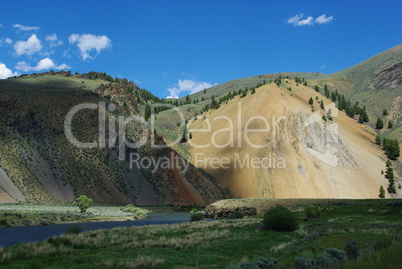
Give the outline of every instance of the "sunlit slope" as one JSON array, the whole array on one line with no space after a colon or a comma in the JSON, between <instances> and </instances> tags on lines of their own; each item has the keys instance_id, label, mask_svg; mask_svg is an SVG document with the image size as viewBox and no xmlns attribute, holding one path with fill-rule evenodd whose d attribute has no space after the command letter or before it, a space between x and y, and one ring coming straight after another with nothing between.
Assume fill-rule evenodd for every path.
<instances>
[{"instance_id":1,"label":"sunlit slope","mask_svg":"<svg viewBox=\"0 0 402 269\"><path fill-rule=\"evenodd\" d=\"M210 110L188 126L192 136L191 162L206 171L217 179L221 187L228 187L235 197L254 198L377 198L380 185L387 186L387 181L380 172L384 167L384 155L380 148L373 143L372 129L358 123L332 107L332 114L338 127L326 123L320 119L326 112L320 108L319 101L323 101L328 112L330 101L310 88L296 84L290 80L285 80L286 86L292 90L277 87L274 82L257 89L255 94L250 93L244 98L237 97L215 110ZM308 102L312 96L318 122L311 121L312 109ZM247 132L246 129L265 130L261 132ZM210 122L210 132L205 132ZM203 132L197 132L193 129L203 129ZM339 132L339 141L335 134ZM267 145L259 149L258 145Z\"/></svg>"}]
</instances>

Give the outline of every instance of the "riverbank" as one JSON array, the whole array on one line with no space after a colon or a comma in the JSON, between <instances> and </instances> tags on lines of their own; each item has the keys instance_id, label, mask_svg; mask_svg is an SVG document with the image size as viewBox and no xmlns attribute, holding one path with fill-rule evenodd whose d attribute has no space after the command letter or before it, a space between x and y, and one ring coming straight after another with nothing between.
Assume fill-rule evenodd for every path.
<instances>
[{"instance_id":1,"label":"riverbank","mask_svg":"<svg viewBox=\"0 0 402 269\"><path fill-rule=\"evenodd\" d=\"M123 212L119 206L96 206L89 208L87 212L83 214L80 213L78 208L73 206L33 205L9 204L0 204L0 228L11 227L46 225L60 224L73 223L94 222L119 221L129 221L141 219L146 217L146 214L134 214L131 212ZM149 211L141 210L145 213Z\"/></svg>"},{"instance_id":2,"label":"riverbank","mask_svg":"<svg viewBox=\"0 0 402 269\"><path fill-rule=\"evenodd\" d=\"M99 230L108 230L125 227L127 228L135 226L161 225L181 223L190 221L190 213L149 213L146 218L132 221L106 221L69 223L43 226L33 226L11 227L0 229L0 247L10 247L22 243L37 242L41 242L51 237L68 234L70 229L79 227L82 233Z\"/></svg>"},{"instance_id":3,"label":"riverbank","mask_svg":"<svg viewBox=\"0 0 402 269\"><path fill-rule=\"evenodd\" d=\"M146 226L121 228L101 227L97 230L86 228L90 223L83 225L83 232L77 235L71 234L50 238L40 243L30 243L16 244L12 247L0 248L0 264L10 269L17 268L132 268L146 267L172 269L177 268L248 268L275 262L278 268L301 268L299 264L312 264L318 261L322 265L353 269L391 269L400 267L402 224L401 205L392 201L377 200L379 202L358 201L354 203L322 203L316 206L321 213L313 219L306 218L306 212L301 208L295 207L293 211L300 227L296 231L284 232L261 230L261 218L251 218L236 220L226 220L189 222L189 213L165 213L164 217L152 222L152 216L160 214L149 214L147 219L132 222L136 226L143 221ZM9 228L20 235L37 234L32 229L48 230L54 227L65 231L67 226L59 225L43 227L27 227ZM185 223L173 224L181 218ZM171 224L173 225L154 225L156 224ZM130 222L122 222L123 226Z\"/></svg>"}]
</instances>

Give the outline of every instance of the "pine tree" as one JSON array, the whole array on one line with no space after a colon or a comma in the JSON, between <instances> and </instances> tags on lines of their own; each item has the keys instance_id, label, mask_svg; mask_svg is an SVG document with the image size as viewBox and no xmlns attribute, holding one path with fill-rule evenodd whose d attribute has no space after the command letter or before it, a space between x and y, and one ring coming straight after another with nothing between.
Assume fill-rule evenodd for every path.
<instances>
[{"instance_id":1,"label":"pine tree","mask_svg":"<svg viewBox=\"0 0 402 269\"><path fill-rule=\"evenodd\" d=\"M396 160L400 155L400 149L398 141L396 139L394 140L384 138L382 142L383 146L383 148L389 159L394 160Z\"/></svg>"},{"instance_id":2,"label":"pine tree","mask_svg":"<svg viewBox=\"0 0 402 269\"><path fill-rule=\"evenodd\" d=\"M382 139L380 135L376 135L375 142L379 145L383 144L382 143Z\"/></svg>"},{"instance_id":3,"label":"pine tree","mask_svg":"<svg viewBox=\"0 0 402 269\"><path fill-rule=\"evenodd\" d=\"M383 122L379 116L376 123L376 129L382 129L383 127Z\"/></svg>"},{"instance_id":4,"label":"pine tree","mask_svg":"<svg viewBox=\"0 0 402 269\"><path fill-rule=\"evenodd\" d=\"M211 103L210 107L213 109L218 108L218 104L214 96L212 94L211 99Z\"/></svg>"},{"instance_id":5,"label":"pine tree","mask_svg":"<svg viewBox=\"0 0 402 269\"><path fill-rule=\"evenodd\" d=\"M386 116L388 115L388 113L387 109L384 108L383 111L383 115Z\"/></svg>"},{"instance_id":6,"label":"pine tree","mask_svg":"<svg viewBox=\"0 0 402 269\"><path fill-rule=\"evenodd\" d=\"M309 104L312 105L313 105L314 102L312 96L309 100Z\"/></svg>"},{"instance_id":7,"label":"pine tree","mask_svg":"<svg viewBox=\"0 0 402 269\"><path fill-rule=\"evenodd\" d=\"M324 87L324 91L326 98L330 98L330 90L329 92L328 87L325 83Z\"/></svg>"},{"instance_id":8,"label":"pine tree","mask_svg":"<svg viewBox=\"0 0 402 269\"><path fill-rule=\"evenodd\" d=\"M389 129L393 128L393 124L392 121L388 121L388 129Z\"/></svg>"},{"instance_id":9,"label":"pine tree","mask_svg":"<svg viewBox=\"0 0 402 269\"><path fill-rule=\"evenodd\" d=\"M362 116L363 122L369 122L369 118L367 113L365 109L365 107L362 113L363 114L359 114Z\"/></svg>"},{"instance_id":10,"label":"pine tree","mask_svg":"<svg viewBox=\"0 0 402 269\"><path fill-rule=\"evenodd\" d=\"M381 184L379 191L379 197L383 199L384 197L385 199L385 191L383 186Z\"/></svg>"},{"instance_id":11,"label":"pine tree","mask_svg":"<svg viewBox=\"0 0 402 269\"><path fill-rule=\"evenodd\" d=\"M183 134L182 133L181 143L186 143L187 141L187 131L186 127L184 127Z\"/></svg>"},{"instance_id":12,"label":"pine tree","mask_svg":"<svg viewBox=\"0 0 402 269\"><path fill-rule=\"evenodd\" d=\"M147 103L145 107L145 109L144 116L146 122L150 117L151 115L151 106Z\"/></svg>"},{"instance_id":13,"label":"pine tree","mask_svg":"<svg viewBox=\"0 0 402 269\"><path fill-rule=\"evenodd\" d=\"M386 165L385 178L388 179L389 183L387 190L389 194L395 194L396 192L395 181L395 177L392 166L391 162L388 160L387 159Z\"/></svg>"},{"instance_id":14,"label":"pine tree","mask_svg":"<svg viewBox=\"0 0 402 269\"><path fill-rule=\"evenodd\" d=\"M320 108L324 110L325 109L323 100L321 100L320 107Z\"/></svg>"},{"instance_id":15,"label":"pine tree","mask_svg":"<svg viewBox=\"0 0 402 269\"><path fill-rule=\"evenodd\" d=\"M314 88L316 92L320 92L320 87L317 85L316 84Z\"/></svg>"},{"instance_id":16,"label":"pine tree","mask_svg":"<svg viewBox=\"0 0 402 269\"><path fill-rule=\"evenodd\" d=\"M359 123L363 124L364 122L364 120L362 114L360 114L358 120Z\"/></svg>"}]
</instances>

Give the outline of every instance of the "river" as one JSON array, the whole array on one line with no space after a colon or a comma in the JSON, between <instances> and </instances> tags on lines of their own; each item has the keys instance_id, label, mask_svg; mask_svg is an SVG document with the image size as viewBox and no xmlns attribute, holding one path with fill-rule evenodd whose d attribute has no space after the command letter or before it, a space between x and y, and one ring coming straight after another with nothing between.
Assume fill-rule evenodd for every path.
<instances>
[{"instance_id":1,"label":"river","mask_svg":"<svg viewBox=\"0 0 402 269\"><path fill-rule=\"evenodd\" d=\"M79 226L82 228L82 232L101 229L110 229L118 227L125 227L140 226L158 224L168 224L181 223L190 221L190 213L149 213L146 219L131 221L119 221L101 222L81 223L61 224L42 226L30 226L18 227L0 228L0 247L6 247L15 245L21 242L34 242L43 241L50 237L57 236L65 233L68 228L72 226Z\"/></svg>"}]
</instances>

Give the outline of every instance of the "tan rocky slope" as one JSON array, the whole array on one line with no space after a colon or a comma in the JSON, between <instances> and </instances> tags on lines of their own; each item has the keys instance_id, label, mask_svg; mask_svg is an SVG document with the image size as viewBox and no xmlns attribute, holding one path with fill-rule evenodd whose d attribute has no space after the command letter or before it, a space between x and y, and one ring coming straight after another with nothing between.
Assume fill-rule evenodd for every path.
<instances>
[{"instance_id":1,"label":"tan rocky slope","mask_svg":"<svg viewBox=\"0 0 402 269\"><path fill-rule=\"evenodd\" d=\"M380 172L385 168L385 158L383 152L374 142L374 132L367 126L359 124L331 105L331 101L312 89L301 85L296 86L293 80L286 79L287 89L278 87L273 83L265 85L257 89L255 94L248 93L244 98L237 97L217 109L206 112L195 121L188 124L188 129L192 137L191 162L215 177L222 188L228 188L235 197L248 198L378 198L380 185L386 187L388 182ZM329 108L334 120L327 123L322 120L322 115L327 115ZM314 100L314 114L308 102L311 96ZM325 111L319 108L321 99L325 105ZM210 131L206 131L210 125Z\"/></svg>"}]
</instances>

